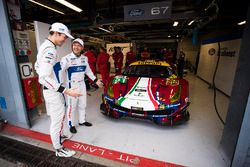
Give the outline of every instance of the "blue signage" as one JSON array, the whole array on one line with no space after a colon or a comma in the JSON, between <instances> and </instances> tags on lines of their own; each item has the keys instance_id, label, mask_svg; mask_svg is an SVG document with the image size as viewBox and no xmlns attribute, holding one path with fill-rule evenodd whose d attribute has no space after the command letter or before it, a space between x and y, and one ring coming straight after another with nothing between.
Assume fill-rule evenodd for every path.
<instances>
[{"instance_id":1,"label":"blue signage","mask_svg":"<svg viewBox=\"0 0 250 167\"><path fill-rule=\"evenodd\" d=\"M7 108L7 106L6 101L4 97L0 97L0 107L1 109L6 110Z\"/></svg>"}]
</instances>

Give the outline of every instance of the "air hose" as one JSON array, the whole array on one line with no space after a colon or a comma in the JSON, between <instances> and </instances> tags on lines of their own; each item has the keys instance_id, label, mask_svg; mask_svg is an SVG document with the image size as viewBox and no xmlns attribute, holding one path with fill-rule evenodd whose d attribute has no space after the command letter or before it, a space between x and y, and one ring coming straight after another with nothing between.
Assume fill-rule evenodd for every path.
<instances>
[{"instance_id":1,"label":"air hose","mask_svg":"<svg viewBox=\"0 0 250 167\"><path fill-rule=\"evenodd\" d=\"M214 96L213 100L216 113L222 124L225 125L225 123L218 111L217 104L216 105L216 100L217 94L216 93L217 89L216 91L215 79L219 63L221 55L221 51L220 42L218 42L218 57L215 69L213 76L213 81L212 79L213 84L212 82L213 86Z\"/></svg>"}]
</instances>

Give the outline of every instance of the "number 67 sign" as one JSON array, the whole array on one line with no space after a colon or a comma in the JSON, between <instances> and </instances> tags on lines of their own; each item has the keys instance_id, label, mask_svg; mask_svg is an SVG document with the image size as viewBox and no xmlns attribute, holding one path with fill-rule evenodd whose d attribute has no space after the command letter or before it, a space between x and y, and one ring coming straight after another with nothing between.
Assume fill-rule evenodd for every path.
<instances>
[{"instance_id":1,"label":"number 67 sign","mask_svg":"<svg viewBox=\"0 0 250 167\"><path fill-rule=\"evenodd\" d=\"M172 1L162 1L162 2L144 3L145 4L128 5L124 6L124 21L132 21L143 20L147 20L164 19L171 18Z\"/></svg>"}]
</instances>

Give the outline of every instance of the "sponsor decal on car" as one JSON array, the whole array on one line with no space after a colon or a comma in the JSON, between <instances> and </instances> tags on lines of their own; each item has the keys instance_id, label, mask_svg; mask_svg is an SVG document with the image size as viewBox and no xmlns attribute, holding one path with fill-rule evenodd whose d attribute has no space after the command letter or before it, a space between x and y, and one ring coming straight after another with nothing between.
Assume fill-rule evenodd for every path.
<instances>
[{"instance_id":1,"label":"sponsor decal on car","mask_svg":"<svg viewBox=\"0 0 250 167\"><path fill-rule=\"evenodd\" d=\"M170 66L168 63L161 61L162 62L158 61L148 60L150 61L138 61L131 64L132 65L153 65L166 66Z\"/></svg>"},{"instance_id":2,"label":"sponsor decal on car","mask_svg":"<svg viewBox=\"0 0 250 167\"><path fill-rule=\"evenodd\" d=\"M138 110L142 108L144 109L142 110L157 110L158 108L159 103L153 96L151 88L152 78L138 78L138 79L134 85L131 89L124 97L120 97L118 100L117 104L121 106L129 109L133 107L134 107L135 110L137 106L138 108Z\"/></svg>"}]
</instances>

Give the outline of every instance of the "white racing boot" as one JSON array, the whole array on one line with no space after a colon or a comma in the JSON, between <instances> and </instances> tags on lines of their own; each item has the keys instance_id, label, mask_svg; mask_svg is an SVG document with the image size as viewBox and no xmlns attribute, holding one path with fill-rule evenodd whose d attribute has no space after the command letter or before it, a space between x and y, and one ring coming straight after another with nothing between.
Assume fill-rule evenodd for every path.
<instances>
[{"instance_id":1,"label":"white racing boot","mask_svg":"<svg viewBox=\"0 0 250 167\"><path fill-rule=\"evenodd\" d=\"M75 155L76 152L75 151L64 148L60 148L62 149L57 149L56 152L56 156L59 157L70 157L74 155Z\"/></svg>"}]
</instances>

